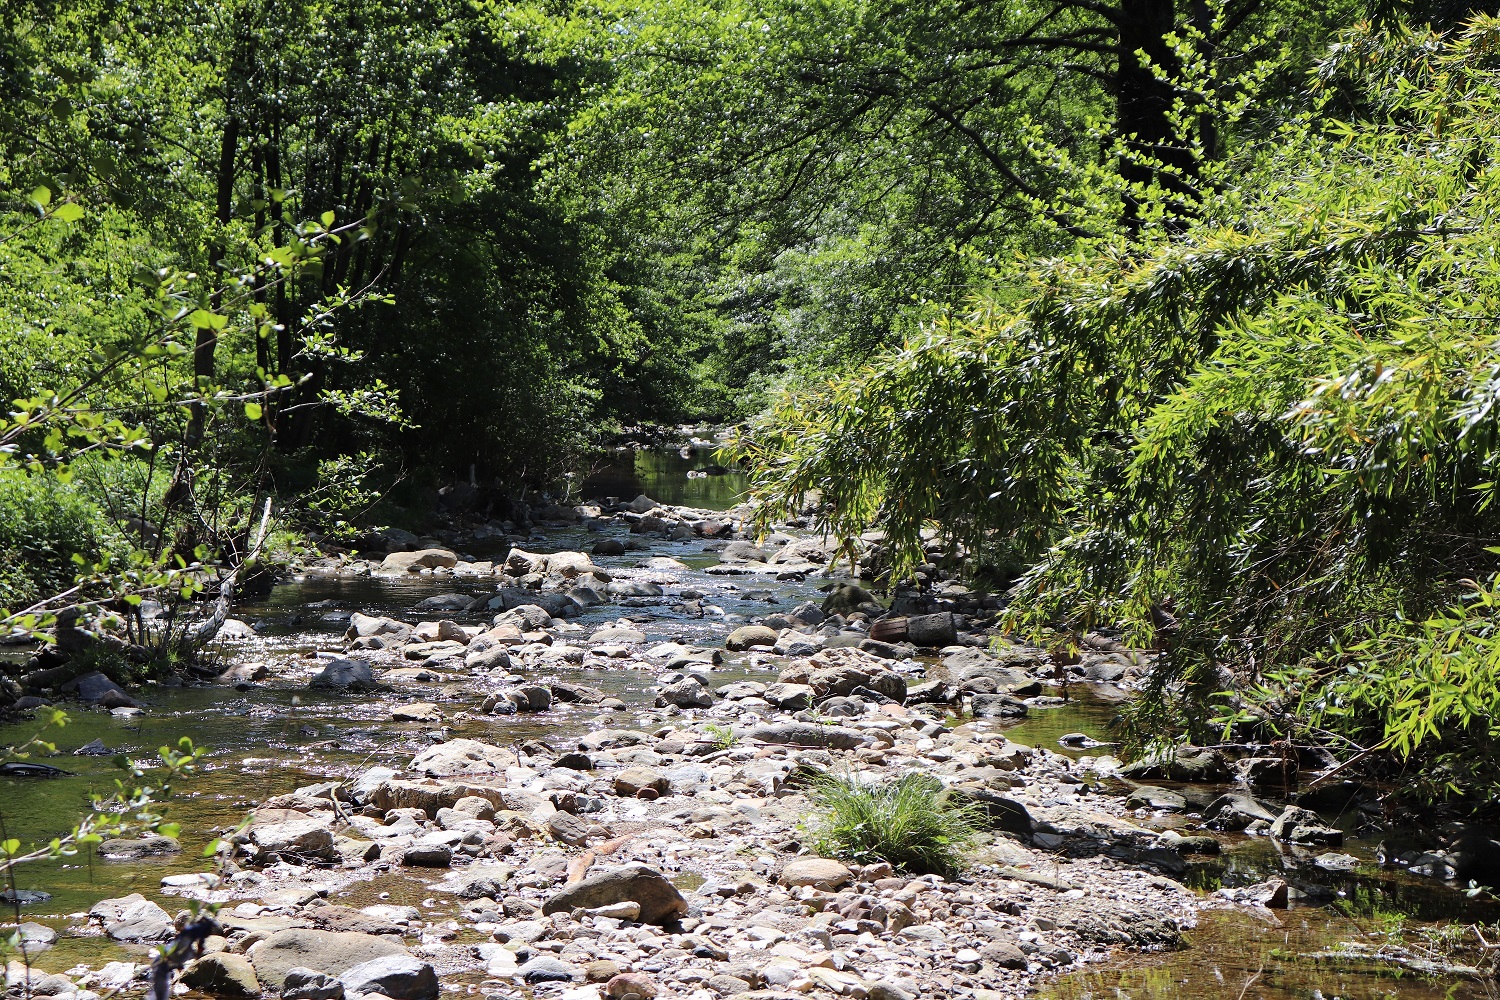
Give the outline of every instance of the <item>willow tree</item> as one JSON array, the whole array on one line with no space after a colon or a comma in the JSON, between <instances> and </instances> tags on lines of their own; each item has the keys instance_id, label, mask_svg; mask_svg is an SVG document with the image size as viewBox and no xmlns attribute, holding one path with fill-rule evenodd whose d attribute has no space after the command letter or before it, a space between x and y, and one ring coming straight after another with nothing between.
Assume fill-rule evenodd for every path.
<instances>
[{"instance_id":1,"label":"willow tree","mask_svg":"<svg viewBox=\"0 0 1500 1000\"><path fill-rule=\"evenodd\" d=\"M1342 38L1310 75L1307 111L1276 132L1275 153L1235 187L1207 200L1188 231L1129 242L1100 241L1081 253L1029 265L1018 306L977 300L851 376L783 402L745 442L768 517L816 499L823 526L847 538L872 524L883 528L906 567L921 559L923 529L936 523L983 559L1007 548L1031 560L1012 597L1010 625L1033 633L1070 635L1114 625L1163 650L1154 692L1137 719L1160 736L1175 730L1204 734L1215 718L1294 730L1310 721L1339 728L1360 746L1422 753L1445 768L1492 734L1500 650L1493 636L1500 519L1492 499L1500 458L1500 386L1490 322L1500 304L1500 272L1493 253L1499 192L1500 21L1481 17L1459 36L1364 28ZM1264 683L1256 699L1230 698L1228 715L1206 709L1202 698L1231 684L1242 692Z\"/></svg>"}]
</instances>

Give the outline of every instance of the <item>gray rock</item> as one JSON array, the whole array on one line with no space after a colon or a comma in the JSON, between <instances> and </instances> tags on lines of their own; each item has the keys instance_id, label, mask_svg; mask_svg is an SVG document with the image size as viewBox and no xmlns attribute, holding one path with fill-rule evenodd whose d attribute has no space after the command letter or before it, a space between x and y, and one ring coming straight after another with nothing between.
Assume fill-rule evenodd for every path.
<instances>
[{"instance_id":1,"label":"gray rock","mask_svg":"<svg viewBox=\"0 0 1500 1000\"><path fill-rule=\"evenodd\" d=\"M812 626L818 625L827 617L817 604L810 601L802 604L789 613L788 617L803 625Z\"/></svg>"},{"instance_id":2,"label":"gray rock","mask_svg":"<svg viewBox=\"0 0 1500 1000\"><path fill-rule=\"evenodd\" d=\"M755 646L774 646L777 640L777 633L768 627L757 625L747 625L736 629L729 634L725 641L725 649L732 651L743 651Z\"/></svg>"},{"instance_id":3,"label":"gray rock","mask_svg":"<svg viewBox=\"0 0 1500 1000\"><path fill-rule=\"evenodd\" d=\"M1184 796L1168 789L1147 785L1137 787L1131 792L1126 802L1127 808L1145 808L1176 812L1186 808L1187 802Z\"/></svg>"},{"instance_id":4,"label":"gray rock","mask_svg":"<svg viewBox=\"0 0 1500 1000\"><path fill-rule=\"evenodd\" d=\"M102 921L107 935L113 940L129 942L146 942L163 941L175 935L175 928L171 916L157 904L146 899L138 893L124 897L104 900L94 905L89 911L90 915Z\"/></svg>"},{"instance_id":5,"label":"gray rock","mask_svg":"<svg viewBox=\"0 0 1500 1000\"><path fill-rule=\"evenodd\" d=\"M1258 821L1272 824L1278 818L1263 805L1248 794L1238 793L1227 793L1215 799L1204 811L1203 816L1210 826L1217 829L1231 831L1243 829Z\"/></svg>"},{"instance_id":6,"label":"gray rock","mask_svg":"<svg viewBox=\"0 0 1500 1000\"><path fill-rule=\"evenodd\" d=\"M1120 776L1131 779L1148 781L1162 779L1187 782L1206 782L1223 780L1229 777L1229 767L1222 753L1214 749L1189 746L1179 747L1165 756L1148 758L1130 763L1120 770Z\"/></svg>"},{"instance_id":7,"label":"gray rock","mask_svg":"<svg viewBox=\"0 0 1500 1000\"><path fill-rule=\"evenodd\" d=\"M99 844L97 851L101 857L113 860L135 860L150 857L163 857L181 853L181 847L175 839L158 835L148 835L137 839L120 839L106 840Z\"/></svg>"},{"instance_id":8,"label":"gray rock","mask_svg":"<svg viewBox=\"0 0 1500 1000\"><path fill-rule=\"evenodd\" d=\"M975 694L972 700L972 710L975 717L988 718L1017 718L1024 717L1029 713L1026 704L1018 698L1009 694L993 693L995 694Z\"/></svg>"},{"instance_id":9,"label":"gray rock","mask_svg":"<svg viewBox=\"0 0 1500 1000\"><path fill-rule=\"evenodd\" d=\"M822 603L821 610L827 615L842 614L863 610L878 613L883 611L874 594L856 585L845 583L841 583L831 587L827 596Z\"/></svg>"},{"instance_id":10,"label":"gray rock","mask_svg":"<svg viewBox=\"0 0 1500 1000\"><path fill-rule=\"evenodd\" d=\"M451 568L457 564L457 554L447 549L424 549L410 552L393 552L386 556L381 565L382 572L396 573L415 572L422 569Z\"/></svg>"},{"instance_id":11,"label":"gray rock","mask_svg":"<svg viewBox=\"0 0 1500 1000\"><path fill-rule=\"evenodd\" d=\"M835 726L825 726L812 723L783 722L760 725L752 728L745 734L749 740L778 744L817 747L847 751L863 744L864 737L856 730Z\"/></svg>"},{"instance_id":12,"label":"gray rock","mask_svg":"<svg viewBox=\"0 0 1500 1000\"><path fill-rule=\"evenodd\" d=\"M529 960L518 968L515 975L530 985L543 982L568 982L573 980L577 970L572 966L557 959L545 956L540 956Z\"/></svg>"},{"instance_id":13,"label":"gray rock","mask_svg":"<svg viewBox=\"0 0 1500 1000\"><path fill-rule=\"evenodd\" d=\"M457 738L428 748L417 755L411 762L410 770L433 776L488 775L498 772L503 773L505 767L516 762L516 757L513 751L471 739Z\"/></svg>"},{"instance_id":14,"label":"gray rock","mask_svg":"<svg viewBox=\"0 0 1500 1000\"><path fill-rule=\"evenodd\" d=\"M686 900L663 874L642 864L632 864L604 871L567 886L549 898L543 906L543 914L565 913L581 907L586 909L626 902L637 902L641 906L640 922L661 925L685 914L688 908Z\"/></svg>"},{"instance_id":15,"label":"gray rock","mask_svg":"<svg viewBox=\"0 0 1500 1000\"><path fill-rule=\"evenodd\" d=\"M815 693L811 685L784 683L777 682L766 686L760 696L783 711L794 712L805 710L811 706Z\"/></svg>"},{"instance_id":16,"label":"gray rock","mask_svg":"<svg viewBox=\"0 0 1500 1000\"><path fill-rule=\"evenodd\" d=\"M663 588L659 585L648 581L636 580L611 581L605 588L608 595L617 598L636 598L659 597L664 595Z\"/></svg>"},{"instance_id":17,"label":"gray rock","mask_svg":"<svg viewBox=\"0 0 1500 1000\"><path fill-rule=\"evenodd\" d=\"M547 818L547 826L550 833L559 841L576 846L584 846L589 836L591 827L589 823L577 816L568 812L558 811Z\"/></svg>"},{"instance_id":18,"label":"gray rock","mask_svg":"<svg viewBox=\"0 0 1500 1000\"><path fill-rule=\"evenodd\" d=\"M768 556L766 551L750 542L742 540L729 542L720 553L720 560L727 563L760 562L765 562Z\"/></svg>"},{"instance_id":19,"label":"gray rock","mask_svg":"<svg viewBox=\"0 0 1500 1000\"><path fill-rule=\"evenodd\" d=\"M418 843L407 847L402 854L401 863L406 867L445 868L450 867L452 862L452 850L448 845L439 843Z\"/></svg>"},{"instance_id":20,"label":"gray rock","mask_svg":"<svg viewBox=\"0 0 1500 1000\"><path fill-rule=\"evenodd\" d=\"M439 992L438 979L433 966L410 955L403 954L379 957L348 968L339 977L347 997L374 993L397 1000L435 1000Z\"/></svg>"},{"instance_id":21,"label":"gray rock","mask_svg":"<svg viewBox=\"0 0 1500 1000\"><path fill-rule=\"evenodd\" d=\"M659 702L684 708L709 707L714 703L712 693L697 678L689 677L675 683L664 686L659 693Z\"/></svg>"},{"instance_id":22,"label":"gray rock","mask_svg":"<svg viewBox=\"0 0 1500 1000\"><path fill-rule=\"evenodd\" d=\"M332 860L335 855L334 838L331 830L324 821L308 818L266 823L255 822L247 831L252 843L263 852L273 854Z\"/></svg>"},{"instance_id":23,"label":"gray rock","mask_svg":"<svg viewBox=\"0 0 1500 1000\"><path fill-rule=\"evenodd\" d=\"M140 703L133 698L118 685L104 674L98 671L79 676L75 682L79 699L88 703L98 704L106 708L129 707L139 707Z\"/></svg>"},{"instance_id":24,"label":"gray rock","mask_svg":"<svg viewBox=\"0 0 1500 1000\"><path fill-rule=\"evenodd\" d=\"M455 593L435 595L424 599L415 606L414 610L418 612L443 611L462 611L468 607L472 599L466 595Z\"/></svg>"},{"instance_id":25,"label":"gray rock","mask_svg":"<svg viewBox=\"0 0 1500 1000\"><path fill-rule=\"evenodd\" d=\"M260 997L261 988L251 962L242 955L226 952L218 952L205 955L185 966L179 980L182 984L210 995L228 997Z\"/></svg>"},{"instance_id":26,"label":"gray rock","mask_svg":"<svg viewBox=\"0 0 1500 1000\"><path fill-rule=\"evenodd\" d=\"M281 993L282 1000L343 1000L345 992L344 985L336 977L304 968L295 968L286 973Z\"/></svg>"},{"instance_id":27,"label":"gray rock","mask_svg":"<svg viewBox=\"0 0 1500 1000\"><path fill-rule=\"evenodd\" d=\"M323 931L304 928L292 928L275 932L252 946L248 953L260 981L270 989L279 990L285 983L289 972L294 969L304 969L337 977L357 965L382 957L408 954L401 944L389 937L361 933Z\"/></svg>"},{"instance_id":28,"label":"gray rock","mask_svg":"<svg viewBox=\"0 0 1500 1000\"><path fill-rule=\"evenodd\" d=\"M341 658L329 662L320 673L313 677L309 683L309 687L316 690L367 692L378 690L381 686L375 679L371 666L367 661L349 658Z\"/></svg>"},{"instance_id":29,"label":"gray rock","mask_svg":"<svg viewBox=\"0 0 1500 1000\"><path fill-rule=\"evenodd\" d=\"M953 645L957 638L956 624L953 615L947 612L935 614L911 616L907 623L907 639L917 646L928 647L942 647Z\"/></svg>"},{"instance_id":30,"label":"gray rock","mask_svg":"<svg viewBox=\"0 0 1500 1000\"><path fill-rule=\"evenodd\" d=\"M493 671L498 670L508 672L512 669L512 662L507 645L487 644L481 648L472 650L465 654L465 668L475 671Z\"/></svg>"},{"instance_id":31,"label":"gray rock","mask_svg":"<svg viewBox=\"0 0 1500 1000\"><path fill-rule=\"evenodd\" d=\"M1270 835L1279 840L1295 843L1312 843L1339 846L1342 842L1342 832L1325 824L1318 815L1310 810L1289 804L1280 816L1273 821L1270 828Z\"/></svg>"}]
</instances>

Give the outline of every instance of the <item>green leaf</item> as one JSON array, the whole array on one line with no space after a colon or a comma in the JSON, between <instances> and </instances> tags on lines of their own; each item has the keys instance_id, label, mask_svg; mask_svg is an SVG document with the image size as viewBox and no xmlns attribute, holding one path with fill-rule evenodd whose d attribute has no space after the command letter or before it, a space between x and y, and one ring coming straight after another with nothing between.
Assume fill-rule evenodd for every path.
<instances>
[{"instance_id":1,"label":"green leaf","mask_svg":"<svg viewBox=\"0 0 1500 1000\"><path fill-rule=\"evenodd\" d=\"M222 329L227 323L227 317L201 309L197 309L190 313L186 318L194 326L201 329Z\"/></svg>"},{"instance_id":2,"label":"green leaf","mask_svg":"<svg viewBox=\"0 0 1500 1000\"><path fill-rule=\"evenodd\" d=\"M52 217L65 223L72 223L84 218L86 213L82 207L75 203L70 202L61 205L52 213Z\"/></svg>"},{"instance_id":3,"label":"green leaf","mask_svg":"<svg viewBox=\"0 0 1500 1000\"><path fill-rule=\"evenodd\" d=\"M332 227L336 217L335 212L331 210L323 213L320 218L322 225L326 228Z\"/></svg>"},{"instance_id":4,"label":"green leaf","mask_svg":"<svg viewBox=\"0 0 1500 1000\"><path fill-rule=\"evenodd\" d=\"M39 186L32 191L29 197L31 202L43 210L51 203L52 197L52 192L47 186Z\"/></svg>"},{"instance_id":5,"label":"green leaf","mask_svg":"<svg viewBox=\"0 0 1500 1000\"><path fill-rule=\"evenodd\" d=\"M263 413L261 403L250 401L244 404L244 410L246 418L251 421L257 421L261 420Z\"/></svg>"}]
</instances>

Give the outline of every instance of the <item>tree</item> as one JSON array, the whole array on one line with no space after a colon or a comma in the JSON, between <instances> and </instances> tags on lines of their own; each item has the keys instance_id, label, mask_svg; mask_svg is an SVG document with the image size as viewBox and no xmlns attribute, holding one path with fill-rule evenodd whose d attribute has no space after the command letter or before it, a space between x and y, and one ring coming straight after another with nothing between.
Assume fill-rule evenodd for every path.
<instances>
[{"instance_id":1,"label":"tree","mask_svg":"<svg viewBox=\"0 0 1500 1000\"><path fill-rule=\"evenodd\" d=\"M1500 101L1493 77L1500 21L1482 17L1458 37L1365 26L1342 37L1315 69L1306 111L1275 134L1276 154L1212 200L1186 232L1090 246L1085 252L1030 264L1016 304L982 299L937 321L919 338L813 395L785 401L746 442L767 518L816 500L823 525L846 537L877 524L900 554L895 577L922 559L922 530L937 523L981 565L1019 551L1031 564L1012 592L1010 625L1059 642L1093 628L1117 626L1162 649L1151 696L1135 709L1136 738L1208 734L1227 723L1285 735L1311 723L1336 729L1357 746L1421 755L1435 779L1426 792L1482 787L1496 736L1493 705L1495 583L1500 527L1492 500L1498 436L1492 334L1485 324L1500 291L1493 255L1495 130ZM1329 107L1360 107L1358 118L1327 117ZM1236 692L1208 711L1204 700L1229 687Z\"/></svg>"}]
</instances>

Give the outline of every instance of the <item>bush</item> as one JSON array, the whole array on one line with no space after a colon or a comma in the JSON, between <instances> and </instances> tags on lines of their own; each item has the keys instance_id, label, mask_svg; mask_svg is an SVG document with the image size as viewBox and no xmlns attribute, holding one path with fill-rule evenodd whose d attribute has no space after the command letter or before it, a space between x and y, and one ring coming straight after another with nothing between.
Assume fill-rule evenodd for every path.
<instances>
[{"instance_id":1,"label":"bush","mask_svg":"<svg viewBox=\"0 0 1500 1000\"><path fill-rule=\"evenodd\" d=\"M937 778L916 773L869 786L848 778L826 777L815 786L814 799L818 814L811 823L814 846L820 853L861 863L888 862L896 869L914 873L954 874L966 867L967 855L984 821L979 807L951 797Z\"/></svg>"},{"instance_id":2,"label":"bush","mask_svg":"<svg viewBox=\"0 0 1500 1000\"><path fill-rule=\"evenodd\" d=\"M69 485L48 474L29 474L15 470L0 471L0 608L18 609L71 586L77 571L73 556L80 555L91 563L96 561L115 533L103 512Z\"/></svg>"}]
</instances>

